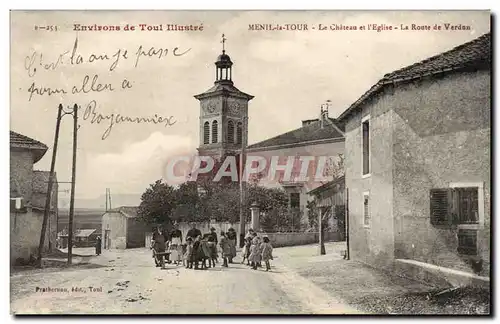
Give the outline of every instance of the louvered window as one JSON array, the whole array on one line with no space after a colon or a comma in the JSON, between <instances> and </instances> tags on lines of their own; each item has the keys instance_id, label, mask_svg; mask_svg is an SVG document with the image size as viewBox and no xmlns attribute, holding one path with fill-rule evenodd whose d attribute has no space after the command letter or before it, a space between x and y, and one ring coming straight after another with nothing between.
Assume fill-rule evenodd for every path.
<instances>
[{"instance_id":1,"label":"louvered window","mask_svg":"<svg viewBox=\"0 0 500 324\"><path fill-rule=\"evenodd\" d=\"M234 142L234 124L232 120L230 120L228 121L227 134L227 139L228 143L233 144Z\"/></svg>"},{"instance_id":2,"label":"louvered window","mask_svg":"<svg viewBox=\"0 0 500 324\"><path fill-rule=\"evenodd\" d=\"M215 119L212 123L212 143L217 143L218 141L218 123Z\"/></svg>"},{"instance_id":3,"label":"louvered window","mask_svg":"<svg viewBox=\"0 0 500 324\"><path fill-rule=\"evenodd\" d=\"M243 130L242 128L242 124L240 121L237 125L237 135L236 133L237 144L242 144L242 134Z\"/></svg>"},{"instance_id":4,"label":"louvered window","mask_svg":"<svg viewBox=\"0 0 500 324\"><path fill-rule=\"evenodd\" d=\"M209 144L210 142L209 135L210 137L210 128L209 123L208 121L204 123L204 127L203 131L204 141L203 139L204 144Z\"/></svg>"}]
</instances>

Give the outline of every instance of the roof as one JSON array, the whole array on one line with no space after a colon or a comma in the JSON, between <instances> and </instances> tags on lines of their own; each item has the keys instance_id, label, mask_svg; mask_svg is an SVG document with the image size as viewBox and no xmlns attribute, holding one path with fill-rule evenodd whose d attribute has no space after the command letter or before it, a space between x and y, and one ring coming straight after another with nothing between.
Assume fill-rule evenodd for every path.
<instances>
[{"instance_id":1,"label":"roof","mask_svg":"<svg viewBox=\"0 0 500 324\"><path fill-rule=\"evenodd\" d=\"M345 176L342 176L334 180L328 182L314 189L309 191L308 194L311 195L319 194L329 189L333 188L337 184L341 185L345 183Z\"/></svg>"},{"instance_id":2,"label":"roof","mask_svg":"<svg viewBox=\"0 0 500 324\"><path fill-rule=\"evenodd\" d=\"M450 50L428 58L424 60L384 75L380 81L374 85L346 110L337 119L342 120L352 112L358 109L364 101L379 92L384 86L414 79L426 76L447 73L468 68L476 68L478 69L491 68L491 33L487 33L469 42L465 43Z\"/></svg>"},{"instance_id":3,"label":"roof","mask_svg":"<svg viewBox=\"0 0 500 324\"><path fill-rule=\"evenodd\" d=\"M126 217L129 218L133 218L137 217L137 213L138 207L132 206L123 206L110 210L107 212L120 213Z\"/></svg>"},{"instance_id":4,"label":"roof","mask_svg":"<svg viewBox=\"0 0 500 324\"><path fill-rule=\"evenodd\" d=\"M236 88L232 83L232 82L224 80L224 82L215 82L214 86L209 89L201 94L193 96L197 99L200 99L221 93L230 93L234 95L246 98L248 100L250 100L254 98L254 96L245 93Z\"/></svg>"},{"instance_id":5,"label":"roof","mask_svg":"<svg viewBox=\"0 0 500 324\"><path fill-rule=\"evenodd\" d=\"M80 229L75 231L75 237L87 237L96 232L96 229Z\"/></svg>"},{"instance_id":6,"label":"roof","mask_svg":"<svg viewBox=\"0 0 500 324\"><path fill-rule=\"evenodd\" d=\"M295 144L299 144L322 140L333 139L343 139L344 137L334 119L328 118L329 121L322 126L320 121L313 122L304 126L277 136L271 138L248 146L248 149L265 148Z\"/></svg>"},{"instance_id":7,"label":"roof","mask_svg":"<svg viewBox=\"0 0 500 324\"><path fill-rule=\"evenodd\" d=\"M35 153L34 156L34 163L38 162L42 158L46 152L48 148L45 144L29 137L10 130L10 149L15 148L20 149L31 150Z\"/></svg>"}]
</instances>

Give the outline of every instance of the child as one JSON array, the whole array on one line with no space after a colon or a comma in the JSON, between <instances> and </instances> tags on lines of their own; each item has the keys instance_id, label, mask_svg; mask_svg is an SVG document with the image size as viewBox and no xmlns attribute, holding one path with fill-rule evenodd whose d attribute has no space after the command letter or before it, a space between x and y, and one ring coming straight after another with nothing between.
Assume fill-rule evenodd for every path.
<instances>
[{"instance_id":1,"label":"child","mask_svg":"<svg viewBox=\"0 0 500 324\"><path fill-rule=\"evenodd\" d=\"M266 271L269 271L270 269L270 261L268 260L273 260L272 251L273 249L268 237L266 236L264 237L263 238L263 243L261 244L262 254L262 258L266 265Z\"/></svg>"},{"instance_id":2,"label":"child","mask_svg":"<svg viewBox=\"0 0 500 324\"><path fill-rule=\"evenodd\" d=\"M198 235L195 240L193 244L192 261L194 264L195 268L193 269L198 270L199 270L199 262L202 261L203 261L203 251L201 245L201 235Z\"/></svg>"},{"instance_id":3,"label":"child","mask_svg":"<svg viewBox=\"0 0 500 324\"><path fill-rule=\"evenodd\" d=\"M261 260L260 241L258 236L254 236L251 247L250 248L250 254L249 259L251 263L252 269L257 270L258 264Z\"/></svg>"},{"instance_id":4,"label":"child","mask_svg":"<svg viewBox=\"0 0 500 324\"><path fill-rule=\"evenodd\" d=\"M186 261L186 268L191 269L193 268L192 255L193 257L193 242L191 237L188 237L186 241L187 242L186 251L184 257Z\"/></svg>"},{"instance_id":5,"label":"child","mask_svg":"<svg viewBox=\"0 0 500 324\"><path fill-rule=\"evenodd\" d=\"M221 248L222 252L223 262L222 267L228 267L228 258L231 256L231 252L229 243L225 233L222 230L221 232L221 239L219 244Z\"/></svg>"},{"instance_id":6,"label":"child","mask_svg":"<svg viewBox=\"0 0 500 324\"><path fill-rule=\"evenodd\" d=\"M215 267L215 264L217 260L217 249L216 242L214 236L215 235L211 235L209 236L208 237L208 245L210 252L209 265L213 267Z\"/></svg>"},{"instance_id":7,"label":"child","mask_svg":"<svg viewBox=\"0 0 500 324\"><path fill-rule=\"evenodd\" d=\"M245 239L245 243L242 255L243 255L243 259L241 263L242 265L246 259L247 263L248 267L250 264L249 258L250 254L250 249L252 241L251 237L246 237Z\"/></svg>"},{"instance_id":8,"label":"child","mask_svg":"<svg viewBox=\"0 0 500 324\"><path fill-rule=\"evenodd\" d=\"M209 238L210 234L205 234L202 239L200 244L202 255L200 255L202 259L202 269L208 269L206 268L211 267L211 261L210 263L211 256L211 252L208 243L208 236ZM209 263L208 267L207 266L206 262L208 259Z\"/></svg>"}]
</instances>

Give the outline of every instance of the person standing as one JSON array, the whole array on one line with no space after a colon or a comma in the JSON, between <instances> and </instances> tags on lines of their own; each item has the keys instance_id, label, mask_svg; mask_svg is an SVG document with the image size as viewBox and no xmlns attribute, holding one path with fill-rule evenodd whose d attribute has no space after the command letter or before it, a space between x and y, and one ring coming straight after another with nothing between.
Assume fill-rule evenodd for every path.
<instances>
[{"instance_id":1,"label":"person standing","mask_svg":"<svg viewBox=\"0 0 500 324\"><path fill-rule=\"evenodd\" d=\"M95 246L96 255L99 256L101 253L101 247L102 241L100 236L97 236Z\"/></svg>"},{"instance_id":2,"label":"person standing","mask_svg":"<svg viewBox=\"0 0 500 324\"><path fill-rule=\"evenodd\" d=\"M163 268L165 267L164 256L166 249L166 247L167 239L162 226L160 226L154 234L152 239L155 258L155 262L157 267L161 267Z\"/></svg>"},{"instance_id":3,"label":"person standing","mask_svg":"<svg viewBox=\"0 0 500 324\"><path fill-rule=\"evenodd\" d=\"M252 244L250 248L250 254L249 259L251 263L252 269L257 270L258 265L261 261L261 259L260 240L258 236L255 236L252 241Z\"/></svg>"},{"instance_id":4,"label":"person standing","mask_svg":"<svg viewBox=\"0 0 500 324\"><path fill-rule=\"evenodd\" d=\"M266 266L266 271L268 271L271 269L270 264L270 260L274 260L272 254L273 248L268 237L264 235L263 239L263 243L261 244L262 256L262 260L265 262Z\"/></svg>"},{"instance_id":5,"label":"person standing","mask_svg":"<svg viewBox=\"0 0 500 324\"><path fill-rule=\"evenodd\" d=\"M236 257L236 246L237 234L235 230L231 227L228 229L227 236L227 237L230 249L230 254L228 258L229 263L233 263L233 258Z\"/></svg>"},{"instance_id":6,"label":"person standing","mask_svg":"<svg viewBox=\"0 0 500 324\"><path fill-rule=\"evenodd\" d=\"M173 224L174 228L171 233L171 241L170 250L171 254L170 259L173 262L177 265L182 261L182 232L178 229L178 225L177 222Z\"/></svg>"},{"instance_id":7,"label":"person standing","mask_svg":"<svg viewBox=\"0 0 500 324\"><path fill-rule=\"evenodd\" d=\"M194 241L199 235L200 237L202 234L200 230L196 228L196 225L193 221L191 224L191 229L188 231L187 236L187 237L191 237Z\"/></svg>"},{"instance_id":8,"label":"person standing","mask_svg":"<svg viewBox=\"0 0 500 324\"><path fill-rule=\"evenodd\" d=\"M229 242L224 231L221 231L221 237L219 245L220 245L222 252L223 262L222 267L228 267L228 258L229 258L231 254Z\"/></svg>"}]
</instances>

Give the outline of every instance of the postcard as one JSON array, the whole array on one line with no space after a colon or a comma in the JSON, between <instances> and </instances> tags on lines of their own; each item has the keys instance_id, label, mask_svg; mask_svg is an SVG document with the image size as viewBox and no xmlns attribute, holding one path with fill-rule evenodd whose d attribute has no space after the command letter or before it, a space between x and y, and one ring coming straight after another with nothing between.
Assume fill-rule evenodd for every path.
<instances>
[{"instance_id":1,"label":"postcard","mask_svg":"<svg viewBox=\"0 0 500 324\"><path fill-rule=\"evenodd\" d=\"M10 310L14 315L41 314L91 315L95 314L340 315L394 315L447 314L490 315L491 250L491 96L492 48L490 11L91 11L13 11L10 15Z\"/></svg>"}]
</instances>

